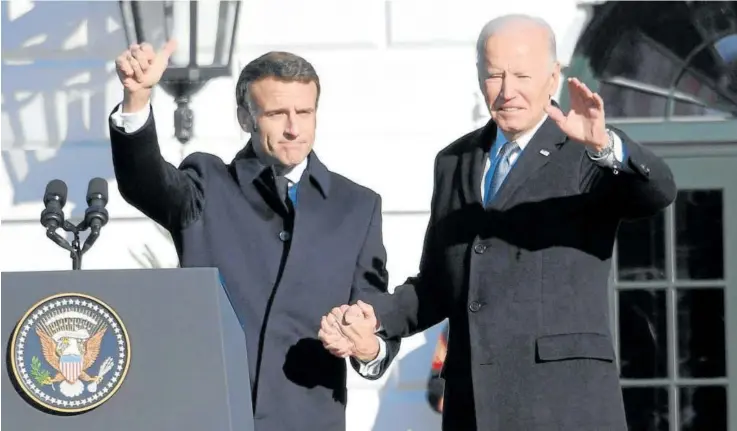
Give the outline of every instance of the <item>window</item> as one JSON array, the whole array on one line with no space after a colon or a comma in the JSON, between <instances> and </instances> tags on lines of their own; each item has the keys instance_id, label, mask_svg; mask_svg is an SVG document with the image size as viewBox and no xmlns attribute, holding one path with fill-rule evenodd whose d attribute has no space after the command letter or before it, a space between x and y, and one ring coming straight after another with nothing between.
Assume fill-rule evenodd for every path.
<instances>
[{"instance_id":1,"label":"window","mask_svg":"<svg viewBox=\"0 0 737 431\"><path fill-rule=\"evenodd\" d=\"M628 424L631 430L726 431L728 391L726 329L724 235L724 193L722 189L681 189L674 204L657 217L623 223L619 232L616 251L615 289L617 294L617 325L620 372Z\"/></svg>"},{"instance_id":2,"label":"window","mask_svg":"<svg viewBox=\"0 0 737 431\"><path fill-rule=\"evenodd\" d=\"M608 2L594 7L594 16L591 24L584 33L577 49L577 55L587 58L593 73L600 82L599 91L606 104L608 118L661 118L686 117L737 118L737 2L679 2Z\"/></svg>"}]
</instances>

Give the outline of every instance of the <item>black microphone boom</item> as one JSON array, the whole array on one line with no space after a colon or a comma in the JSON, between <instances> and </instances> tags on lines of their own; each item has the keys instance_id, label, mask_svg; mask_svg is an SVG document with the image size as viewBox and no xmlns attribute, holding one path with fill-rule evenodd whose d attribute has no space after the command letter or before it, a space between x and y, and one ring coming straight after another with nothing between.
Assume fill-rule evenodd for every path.
<instances>
[{"instance_id":1,"label":"black microphone boom","mask_svg":"<svg viewBox=\"0 0 737 431\"><path fill-rule=\"evenodd\" d=\"M81 269L82 256L94 243L99 236L101 228L108 223L108 213L105 207L108 201L108 184L103 178L93 178L89 183L86 199L88 206L83 220L77 225L65 220L63 210L67 197L67 186L63 181L56 179L48 183L43 200L45 208L41 215L41 223L47 230L47 237L64 249L68 250L72 259L74 270ZM71 244L63 237L56 232L59 227L73 234L74 238ZM90 233L84 243L84 247L80 249L80 242L79 233L90 228Z\"/></svg>"},{"instance_id":2,"label":"black microphone boom","mask_svg":"<svg viewBox=\"0 0 737 431\"><path fill-rule=\"evenodd\" d=\"M90 228L90 234L86 240L82 252L84 253L93 245L100 233L100 229L108 223L108 213L105 207L108 201L108 184L103 178L93 178L89 183L86 198L88 204L88 208L85 212L85 218L83 224Z\"/></svg>"}]
</instances>

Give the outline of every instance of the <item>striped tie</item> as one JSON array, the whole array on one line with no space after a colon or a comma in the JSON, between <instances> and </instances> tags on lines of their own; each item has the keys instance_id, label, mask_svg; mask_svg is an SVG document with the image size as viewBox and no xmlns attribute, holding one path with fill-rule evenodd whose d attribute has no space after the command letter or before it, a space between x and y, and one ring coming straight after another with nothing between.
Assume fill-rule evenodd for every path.
<instances>
[{"instance_id":1,"label":"striped tie","mask_svg":"<svg viewBox=\"0 0 737 431\"><path fill-rule=\"evenodd\" d=\"M487 173L486 184L487 184L484 202L485 204L491 201L498 191L507 175L511 169L512 165L511 158L514 154L517 154L520 150L519 146L513 141L509 141L504 144L499 152L498 162L495 167L492 163L492 168Z\"/></svg>"}]
</instances>

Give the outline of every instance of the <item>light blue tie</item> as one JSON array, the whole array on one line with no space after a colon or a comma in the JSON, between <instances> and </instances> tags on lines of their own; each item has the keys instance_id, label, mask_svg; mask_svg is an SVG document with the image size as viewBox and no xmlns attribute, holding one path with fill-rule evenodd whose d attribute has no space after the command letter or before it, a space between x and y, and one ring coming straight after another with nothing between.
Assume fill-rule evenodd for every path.
<instances>
[{"instance_id":1,"label":"light blue tie","mask_svg":"<svg viewBox=\"0 0 737 431\"><path fill-rule=\"evenodd\" d=\"M491 201L498 191L513 165L511 158L514 154L517 154L520 150L519 146L513 141L509 141L504 144L500 150L497 158L496 167L493 162L490 169L487 173L485 180L485 188L484 205Z\"/></svg>"}]
</instances>

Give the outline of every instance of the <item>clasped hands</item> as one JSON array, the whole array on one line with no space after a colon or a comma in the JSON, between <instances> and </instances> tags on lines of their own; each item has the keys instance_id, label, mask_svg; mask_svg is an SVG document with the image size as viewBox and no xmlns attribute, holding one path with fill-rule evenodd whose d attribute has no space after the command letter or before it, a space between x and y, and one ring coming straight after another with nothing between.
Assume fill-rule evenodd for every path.
<instances>
[{"instance_id":1,"label":"clasped hands","mask_svg":"<svg viewBox=\"0 0 737 431\"><path fill-rule=\"evenodd\" d=\"M363 362L369 362L375 359L379 353L379 342L375 333L378 328L378 321L372 306L360 300L354 305L344 305L333 308L331 312L321 318L321 325L318 336L324 347L333 355L343 358L352 357Z\"/></svg>"}]
</instances>

